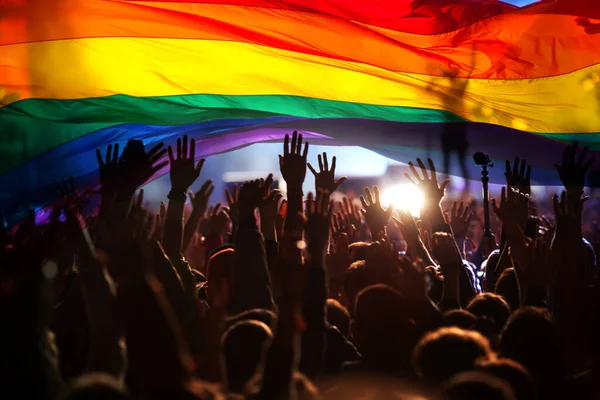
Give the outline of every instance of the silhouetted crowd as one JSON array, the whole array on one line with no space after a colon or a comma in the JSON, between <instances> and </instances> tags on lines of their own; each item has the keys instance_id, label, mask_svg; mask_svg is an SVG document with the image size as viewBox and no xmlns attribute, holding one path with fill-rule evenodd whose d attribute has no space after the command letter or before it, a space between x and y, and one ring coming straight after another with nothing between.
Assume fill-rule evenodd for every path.
<instances>
[{"instance_id":1,"label":"silhouetted crowd","mask_svg":"<svg viewBox=\"0 0 600 400\"><path fill-rule=\"evenodd\" d=\"M208 179L195 194L188 189L199 179L205 160L195 161L196 143L185 136L167 149L161 144L147 150L140 141L131 141L120 151L118 143L98 151L101 203L97 213L82 215L89 193L78 192L69 176L57 184L60 197L47 224L36 224L33 215L11 230L2 224L0 268L1 345L0 399L212 399L229 398L286 399L354 399L527 400L600 398L600 302L595 251L600 243L597 226L588 217L584 239L585 178L593 159L575 143L567 148L556 168L565 190L551 199L552 212L541 212L531 194L530 167L524 160L506 163L506 184L499 199L491 199L492 217L499 221L497 235L487 231L475 239L471 233L473 220L482 220L481 203L466 199L449 204L444 200L449 179L442 179L431 160L410 162L406 179L422 191L425 201L419 217L381 205L379 187L366 188L360 199L330 200L347 178L336 178L336 158L318 154L318 166L307 163L309 145L295 132L285 139L279 162L287 196L273 187L273 175L246 182L226 192L227 204L210 204L213 182ZM168 162L171 187L166 204L151 212L139 187ZM315 176L315 191L302 192L307 169Z\"/></svg>"}]
</instances>

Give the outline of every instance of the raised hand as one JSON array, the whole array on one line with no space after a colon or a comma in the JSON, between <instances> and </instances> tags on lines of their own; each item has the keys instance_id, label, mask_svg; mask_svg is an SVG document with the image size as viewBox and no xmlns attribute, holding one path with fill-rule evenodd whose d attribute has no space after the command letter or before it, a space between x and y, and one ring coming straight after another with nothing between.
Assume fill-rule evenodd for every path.
<instances>
[{"instance_id":1,"label":"raised hand","mask_svg":"<svg viewBox=\"0 0 600 400\"><path fill-rule=\"evenodd\" d=\"M162 241L163 234L164 230L166 215L167 212L165 203L161 202L159 210L159 213L156 214L155 221L156 219L154 234L154 239L158 241Z\"/></svg>"},{"instance_id":2,"label":"raised hand","mask_svg":"<svg viewBox=\"0 0 600 400\"><path fill-rule=\"evenodd\" d=\"M433 256L441 266L450 265L460 265L462 258L454 239L450 234L443 232L437 232L432 236L431 243Z\"/></svg>"},{"instance_id":3,"label":"raised hand","mask_svg":"<svg viewBox=\"0 0 600 400\"><path fill-rule=\"evenodd\" d=\"M103 195L108 194L113 195L117 194L126 197L131 196L139 186L143 185L153 174L168 164L167 160L157 164L166 152L162 143L156 145L148 152L144 152L142 143L139 143L139 147L134 144L135 140L130 142L119 159L119 145L115 143L114 147L109 144L106 154L106 161L102 159L100 150L96 151L98 161L100 169L100 177Z\"/></svg>"},{"instance_id":4,"label":"raised hand","mask_svg":"<svg viewBox=\"0 0 600 400\"><path fill-rule=\"evenodd\" d=\"M503 228L506 233L514 232L515 227L523 230L528 217L529 205L529 195L521 193L516 189L512 188L507 189L504 186L501 191L501 195L500 204L497 203L496 199L492 199L492 206L496 214L503 223Z\"/></svg>"},{"instance_id":5,"label":"raised hand","mask_svg":"<svg viewBox=\"0 0 600 400\"><path fill-rule=\"evenodd\" d=\"M521 160L520 167L519 166L519 158L515 158L514 164L511 169L510 161L507 159L505 164L506 170L505 175L508 187L516 188L521 192L527 194L531 194L531 186L530 181L531 169L531 165L527 164L526 160Z\"/></svg>"},{"instance_id":6,"label":"raised hand","mask_svg":"<svg viewBox=\"0 0 600 400\"><path fill-rule=\"evenodd\" d=\"M218 237L226 233L230 223L232 222L227 212L221 207L221 203L217 203L208 213L208 237Z\"/></svg>"},{"instance_id":7,"label":"raised hand","mask_svg":"<svg viewBox=\"0 0 600 400\"><path fill-rule=\"evenodd\" d=\"M464 201L460 201L460 203L454 202L451 211L451 216L446 211L445 215L447 220L451 227L453 233L456 238L467 238L468 229L474 213L469 212L469 207L464 205Z\"/></svg>"},{"instance_id":8,"label":"raised hand","mask_svg":"<svg viewBox=\"0 0 600 400\"><path fill-rule=\"evenodd\" d=\"M534 241L529 240L526 249L526 258L521 262L517 262L518 265L516 270L519 280L521 286L528 287L545 288L548 284L552 274L550 256L550 242L543 239L538 239Z\"/></svg>"},{"instance_id":9,"label":"raised hand","mask_svg":"<svg viewBox=\"0 0 600 400\"><path fill-rule=\"evenodd\" d=\"M582 218L583 206L590 197L585 197L576 201L570 200L567 191L562 191L560 198L557 195L553 196L553 203L556 221L556 235L562 237L569 236L573 239L581 237L582 227Z\"/></svg>"},{"instance_id":10,"label":"raised hand","mask_svg":"<svg viewBox=\"0 0 600 400\"><path fill-rule=\"evenodd\" d=\"M333 157L332 162L331 169L329 169L329 165L327 155L328 154L324 152L322 157L319 153L318 157L319 167L319 173L314 169L310 163L306 164L315 177L315 181L316 191L322 190L330 194L334 192L348 178L342 177L335 181L336 157Z\"/></svg>"},{"instance_id":11,"label":"raised hand","mask_svg":"<svg viewBox=\"0 0 600 400\"><path fill-rule=\"evenodd\" d=\"M352 242L358 241L358 233L357 229L350 221L347 215L342 212L338 212L333 215L332 222L332 232L335 238L339 237L341 234L345 234Z\"/></svg>"},{"instance_id":12,"label":"raised hand","mask_svg":"<svg viewBox=\"0 0 600 400\"><path fill-rule=\"evenodd\" d=\"M419 157L416 160L422 174L418 174L417 170L412 162L408 163L413 176L412 177L407 173L404 174L407 180L411 183L415 185L421 190L426 201L431 203L439 205L445 194L445 190L450 181L451 180L447 179L438 184L435 166L432 160L428 158L429 169L430 173L428 174L427 170L423 162Z\"/></svg>"},{"instance_id":13,"label":"raised hand","mask_svg":"<svg viewBox=\"0 0 600 400\"><path fill-rule=\"evenodd\" d=\"M132 157L123 158L123 161L126 167L131 169L131 179L132 185L128 188L133 192L142 185L158 171L168 164L168 161L164 161L160 163L157 162L165 155L166 151L163 147L163 143L160 143L151 148L149 152L141 152L137 157L134 153Z\"/></svg>"},{"instance_id":14,"label":"raised hand","mask_svg":"<svg viewBox=\"0 0 600 400\"><path fill-rule=\"evenodd\" d=\"M174 156L172 147L168 146L168 151L170 167L170 175L172 191L186 194L188 189L196 180L199 177L201 169L206 159L201 159L195 166L195 140L191 139L188 149L188 139L187 135L184 135L183 140L177 139L176 157Z\"/></svg>"},{"instance_id":15,"label":"raised hand","mask_svg":"<svg viewBox=\"0 0 600 400\"><path fill-rule=\"evenodd\" d=\"M554 164L557 170L561 181L567 190L573 192L574 195L582 195L587 171L594 160L594 156L585 160L589 149L585 147L579 156L576 161L576 157L578 146L578 142L575 142L572 146L568 146L564 151L562 165Z\"/></svg>"},{"instance_id":16,"label":"raised hand","mask_svg":"<svg viewBox=\"0 0 600 400\"><path fill-rule=\"evenodd\" d=\"M378 283L382 283L397 284L397 271L398 254L394 249L389 239L385 233L381 232L377 236L376 240L371 243L367 249L366 254L366 259L367 265Z\"/></svg>"},{"instance_id":17,"label":"raised hand","mask_svg":"<svg viewBox=\"0 0 600 400\"><path fill-rule=\"evenodd\" d=\"M301 190L306 174L308 147L309 147L307 141L302 152L302 135L294 131L293 134L290 147L290 140L289 135L285 135L284 146L284 154L279 156L280 171L289 188L296 190Z\"/></svg>"},{"instance_id":18,"label":"raised hand","mask_svg":"<svg viewBox=\"0 0 600 400\"><path fill-rule=\"evenodd\" d=\"M96 149L96 155L99 166L101 191L103 198L108 198L117 194L120 185L118 180L123 179L122 175L122 165L120 164L119 151L119 144L108 145L105 158L103 160L100 149Z\"/></svg>"},{"instance_id":19,"label":"raised hand","mask_svg":"<svg viewBox=\"0 0 600 400\"><path fill-rule=\"evenodd\" d=\"M193 207L193 211L202 216L206 212L209 203L210 197L214 190L214 186L212 180L208 179L202 186L195 194L190 191L189 194L190 201Z\"/></svg>"},{"instance_id":20,"label":"raised hand","mask_svg":"<svg viewBox=\"0 0 600 400\"><path fill-rule=\"evenodd\" d=\"M69 208L75 206L79 212L81 209L81 198L77 194L75 185L74 180L72 176L70 176L68 181L64 178L56 184L58 191L61 196L61 208Z\"/></svg>"},{"instance_id":21,"label":"raised hand","mask_svg":"<svg viewBox=\"0 0 600 400\"><path fill-rule=\"evenodd\" d=\"M379 233L384 232L393 211L393 205L390 205L386 211L382 206L380 200L380 195L378 186L376 184L373 189L374 193L374 197L368 187L365 187L365 196L360 195L360 200L363 207L361 211L365 217L365 220L371 231L372 236L375 238Z\"/></svg>"},{"instance_id":22,"label":"raised hand","mask_svg":"<svg viewBox=\"0 0 600 400\"><path fill-rule=\"evenodd\" d=\"M133 202L125 220L121 222L119 226L115 225L104 227L108 229L104 233L105 238L100 245L101 249L100 254L109 267L110 274L117 280L127 279L139 276L147 271L152 255L152 244L157 242L153 240L156 217L143 208L144 191L140 190Z\"/></svg>"},{"instance_id":23,"label":"raised hand","mask_svg":"<svg viewBox=\"0 0 600 400\"><path fill-rule=\"evenodd\" d=\"M362 220L360 212L360 207L354 206L351 199L344 197L342 202L340 203L340 207L341 213L345 215L351 225L352 224L358 231L362 224Z\"/></svg>"},{"instance_id":24,"label":"raised hand","mask_svg":"<svg viewBox=\"0 0 600 400\"><path fill-rule=\"evenodd\" d=\"M327 192L319 191L315 199L312 193L308 193L308 200L306 210L306 229L305 227L306 238L309 247L321 251L325 250L329 238L329 234L332 217L333 203L329 199L329 195Z\"/></svg>"},{"instance_id":25,"label":"raised hand","mask_svg":"<svg viewBox=\"0 0 600 400\"><path fill-rule=\"evenodd\" d=\"M230 218L231 218L234 225L237 225L239 220L239 208L238 210L239 203L238 188L238 184L233 184L233 188L231 193L227 187L225 190L225 192L228 205Z\"/></svg>"},{"instance_id":26,"label":"raised hand","mask_svg":"<svg viewBox=\"0 0 600 400\"><path fill-rule=\"evenodd\" d=\"M273 190L268 192L268 193L259 206L261 223L261 231L266 240L272 240L276 241L278 236L276 225L279 214L279 205L283 196L279 189Z\"/></svg>"},{"instance_id":27,"label":"raised hand","mask_svg":"<svg viewBox=\"0 0 600 400\"><path fill-rule=\"evenodd\" d=\"M133 237L137 237L140 232L140 225L139 221L149 219L149 214L147 210L143 207L144 199L144 189L140 189L131 206L126 222L126 228L129 228L124 231L125 234L129 233Z\"/></svg>"},{"instance_id":28,"label":"raised hand","mask_svg":"<svg viewBox=\"0 0 600 400\"><path fill-rule=\"evenodd\" d=\"M410 245L421 241L421 235L419 229L415 220L409 213L403 210L397 210L399 218L393 217L392 218L395 223L400 230L405 241Z\"/></svg>"},{"instance_id":29,"label":"raised hand","mask_svg":"<svg viewBox=\"0 0 600 400\"><path fill-rule=\"evenodd\" d=\"M242 186L239 192L239 196L238 200L239 204L239 212L240 216L254 216L254 212L261 204L267 196L269 192L269 189L273 182L273 176L271 173L265 181L257 180L245 182Z\"/></svg>"}]
</instances>

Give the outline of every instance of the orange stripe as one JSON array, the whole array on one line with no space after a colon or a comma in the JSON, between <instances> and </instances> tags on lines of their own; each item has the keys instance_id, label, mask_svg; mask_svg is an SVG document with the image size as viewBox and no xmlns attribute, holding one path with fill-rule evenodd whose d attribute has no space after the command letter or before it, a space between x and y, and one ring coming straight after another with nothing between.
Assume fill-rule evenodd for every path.
<instances>
[{"instance_id":1,"label":"orange stripe","mask_svg":"<svg viewBox=\"0 0 600 400\"><path fill-rule=\"evenodd\" d=\"M200 4L169 2L144 2L128 3L93 0L74 0L67 2L57 1L55 7L31 7L9 8L4 19L0 24L0 45L40 41L81 38L113 37L180 38L235 41L256 44L325 57L363 63L394 71L440 76L452 69L458 76L486 79L512 79L533 78L559 75L600 63L600 35L589 35L572 16L548 14L536 15L515 12L480 22L458 31L442 35L415 35L357 23L341 19L299 11L213 4ZM23 26L24 20L26 29L15 29Z\"/></svg>"}]
</instances>

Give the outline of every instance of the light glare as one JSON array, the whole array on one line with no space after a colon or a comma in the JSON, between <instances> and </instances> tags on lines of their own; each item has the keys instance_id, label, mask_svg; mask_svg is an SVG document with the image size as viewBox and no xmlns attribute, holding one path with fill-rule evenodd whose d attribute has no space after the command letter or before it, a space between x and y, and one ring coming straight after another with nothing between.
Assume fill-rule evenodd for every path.
<instances>
[{"instance_id":1,"label":"light glare","mask_svg":"<svg viewBox=\"0 0 600 400\"><path fill-rule=\"evenodd\" d=\"M415 186L411 184L402 184L398 185L392 186L384 190L381 195L381 202L384 207L388 207L392 203L396 209L407 210L413 217L419 217L424 204L424 200L422 192Z\"/></svg>"}]
</instances>

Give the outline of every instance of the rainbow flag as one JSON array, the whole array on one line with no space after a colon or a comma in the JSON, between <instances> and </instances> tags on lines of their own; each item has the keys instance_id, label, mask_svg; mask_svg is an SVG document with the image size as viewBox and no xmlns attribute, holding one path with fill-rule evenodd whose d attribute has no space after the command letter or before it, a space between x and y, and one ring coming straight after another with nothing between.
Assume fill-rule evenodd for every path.
<instances>
[{"instance_id":1,"label":"rainbow flag","mask_svg":"<svg viewBox=\"0 0 600 400\"><path fill-rule=\"evenodd\" d=\"M1 0L0 11L0 207L11 213L23 207L48 204L55 198L54 185L62 176L72 175L80 188L97 185L95 149L116 142L123 144L132 138L169 144L185 133L197 139L197 156L201 157L264 141L276 140L296 128L313 143L363 146L402 161L428 151L436 160L441 154L439 135L448 124L466 131L472 151L485 150L496 160L517 156L526 157L537 167L533 177L538 183L557 183L552 167L567 142L577 139L595 150L600 149L600 7L597 0L544 1L522 9L494 0L216 0L205 1L31 0ZM503 177L499 168L492 179Z\"/></svg>"}]
</instances>

